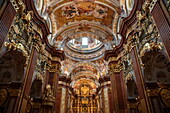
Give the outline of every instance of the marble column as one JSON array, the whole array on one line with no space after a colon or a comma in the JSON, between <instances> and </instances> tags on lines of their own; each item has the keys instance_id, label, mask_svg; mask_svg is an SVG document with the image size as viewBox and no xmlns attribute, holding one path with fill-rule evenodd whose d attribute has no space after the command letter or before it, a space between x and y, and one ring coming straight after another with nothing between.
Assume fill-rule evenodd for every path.
<instances>
[{"instance_id":1,"label":"marble column","mask_svg":"<svg viewBox=\"0 0 170 113\"><path fill-rule=\"evenodd\" d=\"M104 99L105 109L104 107L105 111L104 109L105 113L110 113L109 107L109 103L108 92L108 87L106 85L103 90L104 95Z\"/></svg>"},{"instance_id":2,"label":"marble column","mask_svg":"<svg viewBox=\"0 0 170 113\"><path fill-rule=\"evenodd\" d=\"M66 111L66 88L64 87L62 87L62 93L61 100L60 113L65 113Z\"/></svg>"},{"instance_id":3,"label":"marble column","mask_svg":"<svg viewBox=\"0 0 170 113\"><path fill-rule=\"evenodd\" d=\"M29 62L30 61L26 70L24 81L24 84L21 94L20 104L19 105L16 113L24 113L26 108L29 95L32 81L32 79L35 68L36 62L37 64L38 53L37 49L33 47L30 57L30 58Z\"/></svg>"},{"instance_id":4,"label":"marble column","mask_svg":"<svg viewBox=\"0 0 170 113\"><path fill-rule=\"evenodd\" d=\"M110 67L109 72L110 78L112 90L113 100L114 110L113 108L113 113L127 113L127 103L126 98L127 100L125 93L125 88L124 84L125 84L123 80L122 73L121 65L116 62L110 62L109 65L109 69Z\"/></svg>"}]
</instances>

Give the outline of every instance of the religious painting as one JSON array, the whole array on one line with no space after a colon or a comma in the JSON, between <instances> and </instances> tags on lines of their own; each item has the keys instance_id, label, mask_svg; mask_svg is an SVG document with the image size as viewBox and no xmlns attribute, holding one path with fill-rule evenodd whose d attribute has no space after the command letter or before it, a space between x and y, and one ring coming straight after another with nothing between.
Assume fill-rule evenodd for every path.
<instances>
[{"instance_id":1,"label":"religious painting","mask_svg":"<svg viewBox=\"0 0 170 113\"><path fill-rule=\"evenodd\" d=\"M68 6L62 7L62 16L63 16L67 17L65 18L68 19L72 18L76 16L81 16L83 15L90 16L92 15L97 18L103 19L103 17L107 17L107 11L108 9L97 4L87 2L83 2L83 3L72 4Z\"/></svg>"},{"instance_id":2,"label":"religious painting","mask_svg":"<svg viewBox=\"0 0 170 113\"><path fill-rule=\"evenodd\" d=\"M113 15L115 14L113 10L105 6L90 2L77 2L79 3L75 3L68 5L64 6L55 11L55 16L57 24L57 28L59 28L65 24L69 24L67 23L71 22L85 20L92 21L96 21L100 22L100 24L108 26L111 30L112 29Z\"/></svg>"}]
</instances>

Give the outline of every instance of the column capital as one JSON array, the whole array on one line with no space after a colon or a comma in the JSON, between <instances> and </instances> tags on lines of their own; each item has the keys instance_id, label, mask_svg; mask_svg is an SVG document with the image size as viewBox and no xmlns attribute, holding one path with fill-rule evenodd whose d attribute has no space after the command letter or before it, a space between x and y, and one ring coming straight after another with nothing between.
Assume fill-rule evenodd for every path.
<instances>
[{"instance_id":1,"label":"column capital","mask_svg":"<svg viewBox=\"0 0 170 113\"><path fill-rule=\"evenodd\" d=\"M112 64L114 63L109 64L109 69L108 69L110 74L115 73L120 73L122 71L123 67L121 63L119 62L116 64Z\"/></svg>"}]
</instances>

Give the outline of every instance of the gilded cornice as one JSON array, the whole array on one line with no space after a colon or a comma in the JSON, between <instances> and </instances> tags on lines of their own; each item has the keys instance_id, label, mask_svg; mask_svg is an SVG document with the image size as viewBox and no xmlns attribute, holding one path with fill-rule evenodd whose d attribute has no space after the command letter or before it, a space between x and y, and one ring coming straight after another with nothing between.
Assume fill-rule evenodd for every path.
<instances>
[{"instance_id":1,"label":"gilded cornice","mask_svg":"<svg viewBox=\"0 0 170 113\"><path fill-rule=\"evenodd\" d=\"M132 109L136 109L137 107L137 103L128 103L128 108Z\"/></svg>"},{"instance_id":2,"label":"gilded cornice","mask_svg":"<svg viewBox=\"0 0 170 113\"><path fill-rule=\"evenodd\" d=\"M158 96L159 94L159 89L147 89L147 92L146 90L148 97L154 96Z\"/></svg>"},{"instance_id":3,"label":"gilded cornice","mask_svg":"<svg viewBox=\"0 0 170 113\"><path fill-rule=\"evenodd\" d=\"M21 89L9 89L9 95L12 96L20 96L21 94Z\"/></svg>"},{"instance_id":4,"label":"gilded cornice","mask_svg":"<svg viewBox=\"0 0 170 113\"><path fill-rule=\"evenodd\" d=\"M123 55L121 51L119 54L118 52L118 55L116 57L112 56L114 57L109 57L108 60L108 62L115 62L120 60Z\"/></svg>"},{"instance_id":5,"label":"gilded cornice","mask_svg":"<svg viewBox=\"0 0 170 113\"><path fill-rule=\"evenodd\" d=\"M99 87L103 87L106 86L111 85L111 81L107 81L100 84L102 85Z\"/></svg>"},{"instance_id":6,"label":"gilded cornice","mask_svg":"<svg viewBox=\"0 0 170 113\"><path fill-rule=\"evenodd\" d=\"M61 62L61 58L57 57L52 57L52 59L50 60L57 62Z\"/></svg>"}]
</instances>

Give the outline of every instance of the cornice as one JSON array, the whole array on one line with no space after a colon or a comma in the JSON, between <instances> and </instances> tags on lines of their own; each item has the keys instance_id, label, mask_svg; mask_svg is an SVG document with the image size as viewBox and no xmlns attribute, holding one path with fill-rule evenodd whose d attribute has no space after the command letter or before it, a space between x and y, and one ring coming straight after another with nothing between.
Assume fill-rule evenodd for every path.
<instances>
[{"instance_id":1,"label":"cornice","mask_svg":"<svg viewBox=\"0 0 170 113\"><path fill-rule=\"evenodd\" d=\"M106 51L105 56L105 58L103 59L107 60L111 57L114 57L120 53L123 49L123 44L127 41L126 39L126 35L128 28L132 27L133 25L136 21L136 11L140 9L144 1L145 0L135 0L134 8L132 10L129 16L123 19L122 24L121 24L119 33L122 37L121 43L116 47L115 46L114 50L110 51Z\"/></svg>"},{"instance_id":2,"label":"cornice","mask_svg":"<svg viewBox=\"0 0 170 113\"><path fill-rule=\"evenodd\" d=\"M46 47L45 48L52 56L56 57L60 57L62 61L63 59L64 61L65 56L63 51L59 50L57 50L49 44L47 37L50 33L47 23L38 13L34 5L34 4L33 0L24 0L24 2L26 5L27 10L32 10L34 13L32 21L40 28L41 28L43 34L43 38L42 42L45 43L46 43Z\"/></svg>"},{"instance_id":3,"label":"cornice","mask_svg":"<svg viewBox=\"0 0 170 113\"><path fill-rule=\"evenodd\" d=\"M105 57L103 58L107 61L108 61L110 57L117 57L117 55L115 51L113 50L107 50L105 53Z\"/></svg>"},{"instance_id":4,"label":"cornice","mask_svg":"<svg viewBox=\"0 0 170 113\"><path fill-rule=\"evenodd\" d=\"M123 36L125 39L126 35L127 29L133 25L136 21L136 11L140 10L141 7L144 1L145 0L135 0L134 7L131 12L129 16L123 19L122 24L121 23L119 34Z\"/></svg>"},{"instance_id":5,"label":"cornice","mask_svg":"<svg viewBox=\"0 0 170 113\"><path fill-rule=\"evenodd\" d=\"M24 2L26 5L26 9L29 10L33 10L34 13L33 18L34 19L32 19L35 24L41 28L43 35L43 37L47 37L50 33L48 26L46 22L38 13L34 5L34 4L33 0L24 0Z\"/></svg>"},{"instance_id":6,"label":"cornice","mask_svg":"<svg viewBox=\"0 0 170 113\"><path fill-rule=\"evenodd\" d=\"M71 78L67 78L66 76L59 76L59 81L66 82L67 83L71 83Z\"/></svg>"}]
</instances>

